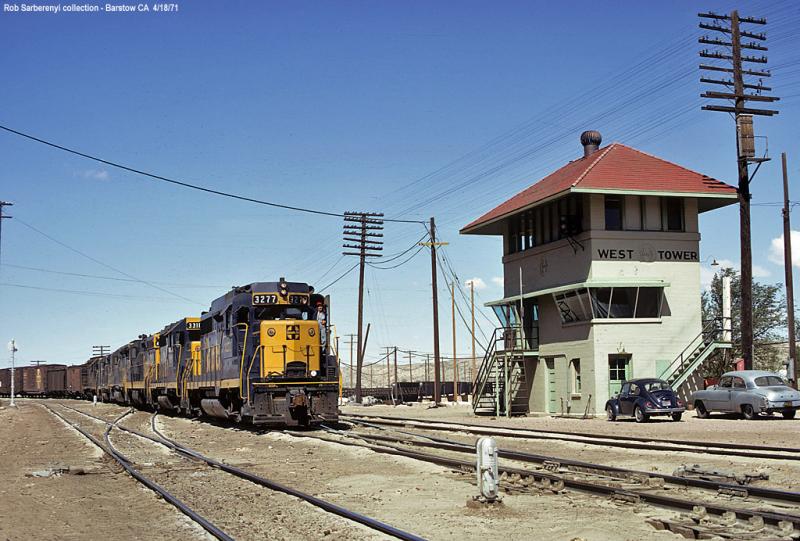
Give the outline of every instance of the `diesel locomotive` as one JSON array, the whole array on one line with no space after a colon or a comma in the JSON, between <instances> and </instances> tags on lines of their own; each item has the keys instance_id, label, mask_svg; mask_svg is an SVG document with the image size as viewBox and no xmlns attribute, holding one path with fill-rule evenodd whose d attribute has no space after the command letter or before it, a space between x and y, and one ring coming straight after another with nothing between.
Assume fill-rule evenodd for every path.
<instances>
[{"instance_id":1,"label":"diesel locomotive","mask_svg":"<svg viewBox=\"0 0 800 541\"><path fill-rule=\"evenodd\" d=\"M336 420L338 415L339 370L336 357L331 354L329 339L329 299L316 293L307 283L289 282L282 278L276 282L258 282L235 288L212 302L209 310L196 317L187 317L166 326L160 331L151 335L143 334L108 355L92 357L86 364L87 396L95 395L101 400L191 415L203 415L264 426L305 426Z\"/></svg>"}]
</instances>

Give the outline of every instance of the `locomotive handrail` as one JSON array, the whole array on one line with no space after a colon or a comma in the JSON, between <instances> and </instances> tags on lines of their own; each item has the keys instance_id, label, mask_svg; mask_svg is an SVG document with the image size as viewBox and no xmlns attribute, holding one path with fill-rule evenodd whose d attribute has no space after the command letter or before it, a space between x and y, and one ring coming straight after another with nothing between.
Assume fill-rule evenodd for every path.
<instances>
[{"instance_id":1,"label":"locomotive handrail","mask_svg":"<svg viewBox=\"0 0 800 541\"><path fill-rule=\"evenodd\" d=\"M242 346L242 352L240 364L240 388L239 390L240 398L244 398L242 394L243 370L245 359L246 352L247 338L249 330L249 325L246 323L238 323L234 326L239 326L243 325L245 327L245 331L244 342ZM249 386L248 388L248 401L249 399ZM251 364L252 367L252 361Z\"/></svg>"},{"instance_id":2,"label":"locomotive handrail","mask_svg":"<svg viewBox=\"0 0 800 541\"><path fill-rule=\"evenodd\" d=\"M253 364L257 355L262 351L263 345L258 345L255 350L251 359L250 363L248 367L247 376L247 397L248 403L250 400L250 376ZM240 385L240 398L245 398L241 394L241 382Z\"/></svg>"}]
</instances>

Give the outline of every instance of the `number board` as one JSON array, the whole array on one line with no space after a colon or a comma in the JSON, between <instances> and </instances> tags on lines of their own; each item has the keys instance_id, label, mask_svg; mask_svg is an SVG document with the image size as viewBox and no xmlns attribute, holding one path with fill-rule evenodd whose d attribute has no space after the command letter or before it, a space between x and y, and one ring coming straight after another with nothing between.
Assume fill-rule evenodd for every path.
<instances>
[{"instance_id":1,"label":"number board","mask_svg":"<svg viewBox=\"0 0 800 541\"><path fill-rule=\"evenodd\" d=\"M201 322L199 321L187 321L186 324L186 329L189 330L200 330L201 328Z\"/></svg>"},{"instance_id":2,"label":"number board","mask_svg":"<svg viewBox=\"0 0 800 541\"><path fill-rule=\"evenodd\" d=\"M252 304L258 306L280 304L287 304L294 305L307 304L308 300L308 296L304 294L294 294L288 295L288 298L282 298L276 293L252 293Z\"/></svg>"},{"instance_id":3,"label":"number board","mask_svg":"<svg viewBox=\"0 0 800 541\"><path fill-rule=\"evenodd\" d=\"M279 303L279 296L275 293L253 293L252 298L252 305L271 305Z\"/></svg>"}]
</instances>

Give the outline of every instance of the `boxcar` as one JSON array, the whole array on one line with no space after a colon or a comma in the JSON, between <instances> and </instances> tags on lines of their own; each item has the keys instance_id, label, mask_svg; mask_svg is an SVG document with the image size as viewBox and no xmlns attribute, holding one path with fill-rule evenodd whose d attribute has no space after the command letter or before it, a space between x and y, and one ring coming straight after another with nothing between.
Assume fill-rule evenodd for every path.
<instances>
[{"instance_id":1,"label":"boxcar","mask_svg":"<svg viewBox=\"0 0 800 541\"><path fill-rule=\"evenodd\" d=\"M65 395L72 397L82 397L88 385L88 371L86 365L79 365L75 366L68 366L66 369L66 384Z\"/></svg>"},{"instance_id":2,"label":"boxcar","mask_svg":"<svg viewBox=\"0 0 800 541\"><path fill-rule=\"evenodd\" d=\"M64 365L49 365L45 367L46 388L45 392L47 396L54 397L62 397L66 396L66 389L67 367Z\"/></svg>"},{"instance_id":3,"label":"boxcar","mask_svg":"<svg viewBox=\"0 0 800 541\"><path fill-rule=\"evenodd\" d=\"M10 396L11 392L11 368L6 368L4 369L0 369L0 396ZM14 373L15 385L15 394L20 395L22 392L22 369L15 369Z\"/></svg>"},{"instance_id":4,"label":"boxcar","mask_svg":"<svg viewBox=\"0 0 800 541\"><path fill-rule=\"evenodd\" d=\"M39 366L30 366L22 368L22 394L29 396L43 396L49 393L48 385L50 382L55 387L54 393L63 392L66 384L66 376L65 365L41 365ZM56 372L52 377L52 381L48 381L48 373L52 370Z\"/></svg>"}]
</instances>

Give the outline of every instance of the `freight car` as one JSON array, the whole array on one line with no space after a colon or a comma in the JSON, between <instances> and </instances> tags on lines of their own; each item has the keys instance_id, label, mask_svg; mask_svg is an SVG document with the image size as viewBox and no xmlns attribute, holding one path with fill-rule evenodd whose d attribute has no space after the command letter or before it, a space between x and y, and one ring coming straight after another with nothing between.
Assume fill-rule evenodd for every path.
<instances>
[{"instance_id":1,"label":"freight car","mask_svg":"<svg viewBox=\"0 0 800 541\"><path fill-rule=\"evenodd\" d=\"M72 398L81 398L86 397L86 390L89 386L88 377L88 369L86 365L82 365L70 366L66 367L66 383L65 396Z\"/></svg>"},{"instance_id":2,"label":"freight car","mask_svg":"<svg viewBox=\"0 0 800 541\"><path fill-rule=\"evenodd\" d=\"M45 395L58 398L62 398L66 396L67 367L64 365L46 365L45 372L46 384L45 391Z\"/></svg>"},{"instance_id":3,"label":"freight car","mask_svg":"<svg viewBox=\"0 0 800 541\"><path fill-rule=\"evenodd\" d=\"M65 376L65 365L56 364L52 365L26 366L21 368L22 376L22 383L21 394L28 396L35 396L42 397L50 395L56 396L64 391L66 383ZM48 373L52 371L55 372L52 376L52 381L48 377ZM53 388L48 387L52 383Z\"/></svg>"},{"instance_id":4,"label":"freight car","mask_svg":"<svg viewBox=\"0 0 800 541\"><path fill-rule=\"evenodd\" d=\"M0 369L0 396L6 397L10 397L11 391L11 368L6 368L4 369ZM15 395L21 395L22 391L22 369L14 369L14 379Z\"/></svg>"},{"instance_id":5,"label":"freight car","mask_svg":"<svg viewBox=\"0 0 800 541\"><path fill-rule=\"evenodd\" d=\"M339 379L337 360L329 351L329 301L304 282L288 282L282 277L278 282L258 282L235 288L212 302L210 309L199 317L184 318L151 335L143 334L106 356L92 358L86 363L89 393L103 400L194 415L200 414L263 426L285 426L312 425L337 419Z\"/></svg>"}]
</instances>

